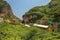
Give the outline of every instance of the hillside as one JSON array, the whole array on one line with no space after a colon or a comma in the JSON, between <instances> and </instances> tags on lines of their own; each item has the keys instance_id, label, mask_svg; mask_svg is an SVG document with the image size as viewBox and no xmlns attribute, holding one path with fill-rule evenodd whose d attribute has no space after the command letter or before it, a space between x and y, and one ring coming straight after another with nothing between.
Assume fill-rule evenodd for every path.
<instances>
[{"instance_id":1,"label":"hillside","mask_svg":"<svg viewBox=\"0 0 60 40\"><path fill-rule=\"evenodd\" d=\"M48 5L42 6L37 6L31 9L23 15L23 22L27 24L29 24L34 23L32 24L36 23L45 25L49 25L53 26L54 32L58 32L58 30L60 23L60 0L52 0Z\"/></svg>"},{"instance_id":2,"label":"hillside","mask_svg":"<svg viewBox=\"0 0 60 40\"><path fill-rule=\"evenodd\" d=\"M20 24L18 25L11 24L7 23L8 24L4 23L0 23L0 40L58 40L56 39L60 40L60 34L58 33L50 33L47 31L40 28L34 27L35 26L29 27L25 27L25 26Z\"/></svg>"},{"instance_id":3,"label":"hillside","mask_svg":"<svg viewBox=\"0 0 60 40\"><path fill-rule=\"evenodd\" d=\"M59 12L60 8L60 1L59 3L60 0L52 0L48 5L44 6L38 6L31 9L23 15L23 20L25 17L25 16L30 18L30 20L35 21L31 19L34 19L32 18L36 19L35 18L34 16L38 17L37 18L37 20L35 22L39 19L38 18L41 20L42 18L43 20L46 15L49 19L50 17L52 21L53 20L56 21L54 20L57 19L59 20L56 20L58 22L60 20L59 16L60 14L60 10ZM38 16L38 15L39 15L40 16ZM27 19L28 18L26 18L26 19Z\"/></svg>"},{"instance_id":4,"label":"hillside","mask_svg":"<svg viewBox=\"0 0 60 40\"><path fill-rule=\"evenodd\" d=\"M2 7L2 9L0 8L0 21L3 19L3 22L0 22L0 40L60 40L60 27L59 26L60 26L60 24L59 23L60 21L59 20L60 20L60 8L59 7L60 7L60 2L59 2L60 0L53 0L48 5L45 6L38 6L31 9L28 12L27 11L25 15L23 15L23 23L21 23L21 20L15 16L14 15L11 8L10 5L5 1L4 0L0 0L0 7ZM30 27L25 26L24 24L30 24L31 22L32 24L37 23L38 24L48 25L50 27L46 29L35 26L30 26ZM23 24L23 23L25 23ZM57 20L56 19L57 19Z\"/></svg>"},{"instance_id":5,"label":"hillside","mask_svg":"<svg viewBox=\"0 0 60 40\"><path fill-rule=\"evenodd\" d=\"M5 1L4 0L0 0L0 22L5 22L14 23L18 22L17 23L21 21L21 20L14 15L10 6L9 3L8 3Z\"/></svg>"},{"instance_id":6,"label":"hillside","mask_svg":"<svg viewBox=\"0 0 60 40\"><path fill-rule=\"evenodd\" d=\"M13 18L14 16L10 6L6 1L0 0L0 17L6 17Z\"/></svg>"}]
</instances>

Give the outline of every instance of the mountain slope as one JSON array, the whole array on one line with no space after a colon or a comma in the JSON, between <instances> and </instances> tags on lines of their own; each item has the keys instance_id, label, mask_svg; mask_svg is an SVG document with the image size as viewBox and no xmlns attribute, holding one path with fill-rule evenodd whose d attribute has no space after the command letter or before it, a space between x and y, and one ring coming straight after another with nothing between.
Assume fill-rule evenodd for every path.
<instances>
[{"instance_id":1,"label":"mountain slope","mask_svg":"<svg viewBox=\"0 0 60 40\"><path fill-rule=\"evenodd\" d=\"M58 30L58 28L60 24L60 0L52 0L48 5L44 6L38 6L31 9L23 15L23 22L27 24L34 23L42 24L45 25L49 25L53 26L53 27L56 33ZM57 19L57 20L56 21L56 19Z\"/></svg>"},{"instance_id":2,"label":"mountain slope","mask_svg":"<svg viewBox=\"0 0 60 40\"><path fill-rule=\"evenodd\" d=\"M53 19L52 20L55 20L57 18L59 19L55 21L59 21L60 20L59 15L60 15L60 11L59 10L60 10L60 0L53 0L48 5L45 6L37 6L37 7L35 7L29 10L28 12L25 13L23 16L23 20L25 18L25 15L27 17L29 16L29 19L31 17L32 20L34 16L37 16L37 20L38 20L38 17L40 17L39 19L41 19L44 18L46 16ZM34 15L32 16L32 15ZM36 14L36 15L35 15ZM39 16L38 15L39 15ZM35 18L34 18L35 19ZM33 21L33 20L32 21Z\"/></svg>"},{"instance_id":3,"label":"mountain slope","mask_svg":"<svg viewBox=\"0 0 60 40\"><path fill-rule=\"evenodd\" d=\"M9 3L5 2L7 1L1 0L0 1L0 22L6 22L12 23L16 23L16 24L20 22L21 20L14 15L10 6ZM3 21L1 21L1 20L2 20Z\"/></svg>"},{"instance_id":4,"label":"mountain slope","mask_svg":"<svg viewBox=\"0 0 60 40\"><path fill-rule=\"evenodd\" d=\"M6 1L2 0L0 0L0 17L6 17L13 18L14 16L10 6Z\"/></svg>"},{"instance_id":5,"label":"mountain slope","mask_svg":"<svg viewBox=\"0 0 60 40\"><path fill-rule=\"evenodd\" d=\"M19 24L9 23L7 22L5 23L5 22L0 23L0 40L60 40L60 32L55 33L55 32L51 32L51 31L49 27L48 29L42 29L34 26L31 26L31 27L26 27L26 26L19 22ZM34 10L31 12L31 11L29 11L29 15L28 15L28 11L26 16L25 15L23 17L25 17L25 19L31 18L29 20L31 19L32 21L29 21L29 24L30 22L33 22L32 18L36 19L34 22L36 21L38 23L39 22L40 24L44 24L44 23L42 23L42 22L47 22L46 19L49 21L50 21L49 24L51 24L50 22L52 22L53 21L52 18L54 18L55 16L53 16L54 15L54 13L53 14L51 14L52 13L52 8L50 7L50 4L46 6L36 7L30 10ZM4 2L6 1L2 2L2 0L0 0L1 3L4 3L4 5L6 4ZM7 16L10 19L7 14L2 17L4 18L4 16L6 17ZM37 11L35 15L33 14L32 13L35 13L35 11ZM38 19L38 20L36 18L39 17L40 19ZM29 16L29 15L33 15L33 17L32 16ZM12 16L12 19L14 19L15 20ZM12 21L16 23L15 21ZM54 0L52 2L54 2ZM41 21L41 23L39 21ZM55 23L56 21L54 21ZM50 27L51 25L49 25ZM56 29L55 27L54 29ZM50 20L47 19L50 19ZM4 6L3 7L4 8ZM36 15L38 15L36 16ZM46 18L44 19L44 18ZM59 22L57 21L57 22ZM51 28L51 29L53 29ZM57 1L57 0L56 0ZM53 7L54 8L54 7ZM58 9L57 9L58 10ZM44 10L44 11L43 10ZM8 11L7 11L8 12ZM60 12L59 12L60 13ZM2 13L1 13L2 14ZM4 14L4 13L3 13ZM31 13L31 14L30 14ZM57 13L58 14L58 13ZM28 16L28 17L27 16ZM58 16L59 17L59 16ZM27 18L26 18L27 17ZM55 20L55 19L54 19ZM59 19L58 19L59 20ZM17 21L17 20L16 20ZM24 20L25 21L25 20ZM28 20L27 20L28 21ZM37 21L36 20L37 20ZM38 22L37 21L38 21ZM48 25L48 24L47 24ZM56 25L55 26L56 26ZM53 27L53 26L52 26ZM49 30L50 30L50 31Z\"/></svg>"}]
</instances>

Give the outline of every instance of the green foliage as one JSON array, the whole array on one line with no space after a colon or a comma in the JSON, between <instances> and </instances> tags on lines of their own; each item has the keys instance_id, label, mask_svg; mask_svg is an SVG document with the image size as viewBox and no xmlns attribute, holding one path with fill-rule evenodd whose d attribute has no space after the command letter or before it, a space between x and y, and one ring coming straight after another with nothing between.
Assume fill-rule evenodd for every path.
<instances>
[{"instance_id":1,"label":"green foliage","mask_svg":"<svg viewBox=\"0 0 60 40\"><path fill-rule=\"evenodd\" d=\"M1 27L0 32L0 40L60 40L60 34L58 33L48 33L47 31L40 28L34 27L35 26L29 27L31 28L25 27L26 26L19 24L21 25L17 25L6 23L2 24L4 23L0 23L0 29Z\"/></svg>"},{"instance_id":2,"label":"green foliage","mask_svg":"<svg viewBox=\"0 0 60 40\"><path fill-rule=\"evenodd\" d=\"M27 16L27 15L32 15L32 14L35 15L36 14L37 15L38 14L39 16L37 17L37 19L35 18L32 19L33 22L34 20L37 21L37 20L41 20L42 18L47 18L47 17L44 17L48 15L49 16L49 19L48 19L49 21L47 21L47 23L50 21L51 24L52 22L60 22L60 0L53 0L49 4L45 6L37 6L29 10L27 13L25 13L25 16ZM39 18L40 17L40 18ZM57 19L57 20L56 19ZM51 21L50 20L51 20Z\"/></svg>"},{"instance_id":3,"label":"green foliage","mask_svg":"<svg viewBox=\"0 0 60 40\"><path fill-rule=\"evenodd\" d=\"M8 7L6 8L11 9L10 5L4 0L0 0L0 8Z\"/></svg>"},{"instance_id":4,"label":"green foliage","mask_svg":"<svg viewBox=\"0 0 60 40\"><path fill-rule=\"evenodd\" d=\"M28 27L30 28L26 27L20 23L19 24L7 23L0 23L0 40L60 40L60 33L53 33L55 32L51 33L47 32L47 30L44 30L40 28L34 26ZM58 23L59 25L60 26L60 4L60 0L53 0L48 4L50 5L45 6L41 6L40 8L40 6L32 8L32 9L27 12L24 16L28 16L33 15L31 16L36 15L38 17L36 18L31 18L30 20L34 21L43 20L47 18L48 18L48 21L45 23L49 24L47 25L52 24L53 21ZM9 4L5 5L6 3L6 2L2 0L0 0L0 7L3 7L8 5ZM60 28L60 27L59 28L58 31ZM10 7L10 6L9 5L9 7ZM7 20L7 17L6 18ZM56 21L56 19L57 19L57 20ZM60 31L59 30L59 32L60 32Z\"/></svg>"}]
</instances>

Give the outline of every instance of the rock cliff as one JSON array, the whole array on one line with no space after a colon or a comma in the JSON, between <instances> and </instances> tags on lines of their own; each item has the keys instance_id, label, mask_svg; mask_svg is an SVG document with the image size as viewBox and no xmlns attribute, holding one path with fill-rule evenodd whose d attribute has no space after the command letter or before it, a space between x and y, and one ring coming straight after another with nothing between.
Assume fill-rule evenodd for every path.
<instances>
[{"instance_id":1,"label":"rock cliff","mask_svg":"<svg viewBox=\"0 0 60 40\"><path fill-rule=\"evenodd\" d=\"M6 17L9 18L13 18L14 16L12 10L10 6L6 1L2 0L0 0L0 17L4 17L2 18Z\"/></svg>"},{"instance_id":2,"label":"rock cliff","mask_svg":"<svg viewBox=\"0 0 60 40\"><path fill-rule=\"evenodd\" d=\"M2 23L1 19L2 20L5 22L16 23L20 21L22 21L14 15L10 6L9 3L5 2L7 1L1 0L0 1L0 20Z\"/></svg>"}]
</instances>

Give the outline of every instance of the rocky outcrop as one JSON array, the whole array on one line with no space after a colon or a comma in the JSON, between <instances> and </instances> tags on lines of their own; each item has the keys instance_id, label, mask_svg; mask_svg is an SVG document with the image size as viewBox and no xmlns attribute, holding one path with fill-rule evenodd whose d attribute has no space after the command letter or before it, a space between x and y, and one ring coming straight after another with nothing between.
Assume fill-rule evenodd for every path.
<instances>
[{"instance_id":1,"label":"rocky outcrop","mask_svg":"<svg viewBox=\"0 0 60 40\"><path fill-rule=\"evenodd\" d=\"M10 6L6 1L2 0L0 2L0 17L1 17L5 18L3 17L13 18L14 16L12 10Z\"/></svg>"},{"instance_id":2,"label":"rocky outcrop","mask_svg":"<svg viewBox=\"0 0 60 40\"><path fill-rule=\"evenodd\" d=\"M1 21L8 23L12 23L16 24L20 22L21 20L14 15L10 6L6 1L2 0L0 0L0 21L3 22ZM2 19L3 19L3 20L2 21Z\"/></svg>"}]
</instances>

